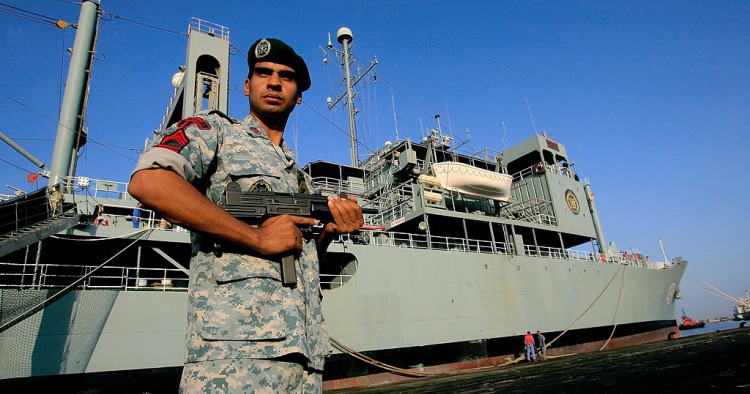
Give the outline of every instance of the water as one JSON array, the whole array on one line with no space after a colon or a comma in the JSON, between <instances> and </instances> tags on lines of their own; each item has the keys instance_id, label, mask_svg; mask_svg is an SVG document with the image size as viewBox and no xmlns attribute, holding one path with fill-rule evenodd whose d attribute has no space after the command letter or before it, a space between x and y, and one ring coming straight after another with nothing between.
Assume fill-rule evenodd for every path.
<instances>
[{"instance_id":1,"label":"water","mask_svg":"<svg viewBox=\"0 0 750 394\"><path fill-rule=\"evenodd\" d=\"M698 328L685 330L681 330L680 333L681 337L684 337L708 333L733 329L738 328L741 322L739 321L723 321L725 322L708 323L702 328ZM750 327L750 322L745 322L746 326Z\"/></svg>"}]
</instances>

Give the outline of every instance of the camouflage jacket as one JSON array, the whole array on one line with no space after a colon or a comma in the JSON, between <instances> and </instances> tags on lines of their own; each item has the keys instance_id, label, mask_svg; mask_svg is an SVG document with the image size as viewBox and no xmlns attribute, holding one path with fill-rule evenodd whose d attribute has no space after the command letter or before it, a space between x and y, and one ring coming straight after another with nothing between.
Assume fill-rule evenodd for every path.
<instances>
[{"instance_id":1,"label":"camouflage jacket","mask_svg":"<svg viewBox=\"0 0 750 394\"><path fill-rule=\"evenodd\" d=\"M190 263L190 278L186 356L186 362L239 358L272 358L291 353L301 353L307 357L311 368L322 370L325 356L330 352L330 342L324 330L319 281L319 263L314 239L306 242L296 262L297 284L296 288L282 287L279 262L265 258L249 249L238 251L236 247L217 255L213 251L214 240L194 232L192 236L193 251ZM302 192L311 181L294 162L294 154L283 141L280 148L271 143L261 125L250 115L240 122L233 122L221 114L204 112L177 123L158 136L142 155L135 171L151 168L168 168L181 175L216 203L230 181L239 182L244 191Z\"/></svg>"}]
</instances>

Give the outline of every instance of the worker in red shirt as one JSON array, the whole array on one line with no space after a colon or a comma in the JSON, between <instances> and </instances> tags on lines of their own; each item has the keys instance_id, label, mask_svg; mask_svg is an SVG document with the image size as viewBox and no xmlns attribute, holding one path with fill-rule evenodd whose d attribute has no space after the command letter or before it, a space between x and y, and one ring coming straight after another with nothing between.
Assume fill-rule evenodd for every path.
<instances>
[{"instance_id":1,"label":"worker in red shirt","mask_svg":"<svg viewBox=\"0 0 750 394\"><path fill-rule=\"evenodd\" d=\"M527 362L536 361L535 342L533 335L528 330L524 337L525 349L525 354Z\"/></svg>"}]
</instances>

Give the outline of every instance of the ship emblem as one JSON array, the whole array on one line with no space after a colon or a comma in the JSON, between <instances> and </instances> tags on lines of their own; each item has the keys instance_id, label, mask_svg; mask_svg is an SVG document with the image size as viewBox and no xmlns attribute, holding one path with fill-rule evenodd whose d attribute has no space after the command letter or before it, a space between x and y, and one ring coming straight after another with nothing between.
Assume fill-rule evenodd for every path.
<instances>
[{"instance_id":1,"label":"ship emblem","mask_svg":"<svg viewBox=\"0 0 750 394\"><path fill-rule=\"evenodd\" d=\"M256 58L260 59L266 56L270 53L271 47L271 45L269 41L264 38L256 45L254 53Z\"/></svg>"},{"instance_id":2,"label":"ship emblem","mask_svg":"<svg viewBox=\"0 0 750 394\"><path fill-rule=\"evenodd\" d=\"M272 189L270 185L266 180L262 179L260 179L254 183L249 187L249 191L254 192L268 192L272 191Z\"/></svg>"},{"instance_id":3,"label":"ship emblem","mask_svg":"<svg viewBox=\"0 0 750 394\"><path fill-rule=\"evenodd\" d=\"M574 193L570 190L567 190L565 194L565 199L569 208L573 214L578 215L580 212L580 207L579 202L577 198Z\"/></svg>"}]
</instances>

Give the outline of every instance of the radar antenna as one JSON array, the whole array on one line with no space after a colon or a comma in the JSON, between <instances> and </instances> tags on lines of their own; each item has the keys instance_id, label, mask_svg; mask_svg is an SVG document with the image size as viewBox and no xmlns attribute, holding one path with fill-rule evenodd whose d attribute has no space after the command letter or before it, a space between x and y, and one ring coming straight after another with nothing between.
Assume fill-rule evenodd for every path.
<instances>
[{"instance_id":1,"label":"radar antenna","mask_svg":"<svg viewBox=\"0 0 750 394\"><path fill-rule=\"evenodd\" d=\"M370 65L364 73L356 78L356 80L352 81L353 77L351 73L351 60L350 47L353 37L351 30L345 27L341 27L337 32L337 41L343 46L343 51L339 51L334 49L329 38L327 47L338 54L344 67L345 75L346 92L338 97L336 100L327 100L328 108L330 110L334 107L346 96L347 101L346 103L348 112L350 140L351 164L355 167L359 165L358 145L356 131L355 118L357 111L353 104L353 100L355 93L353 88L363 77L378 64L376 56Z\"/></svg>"}]
</instances>

